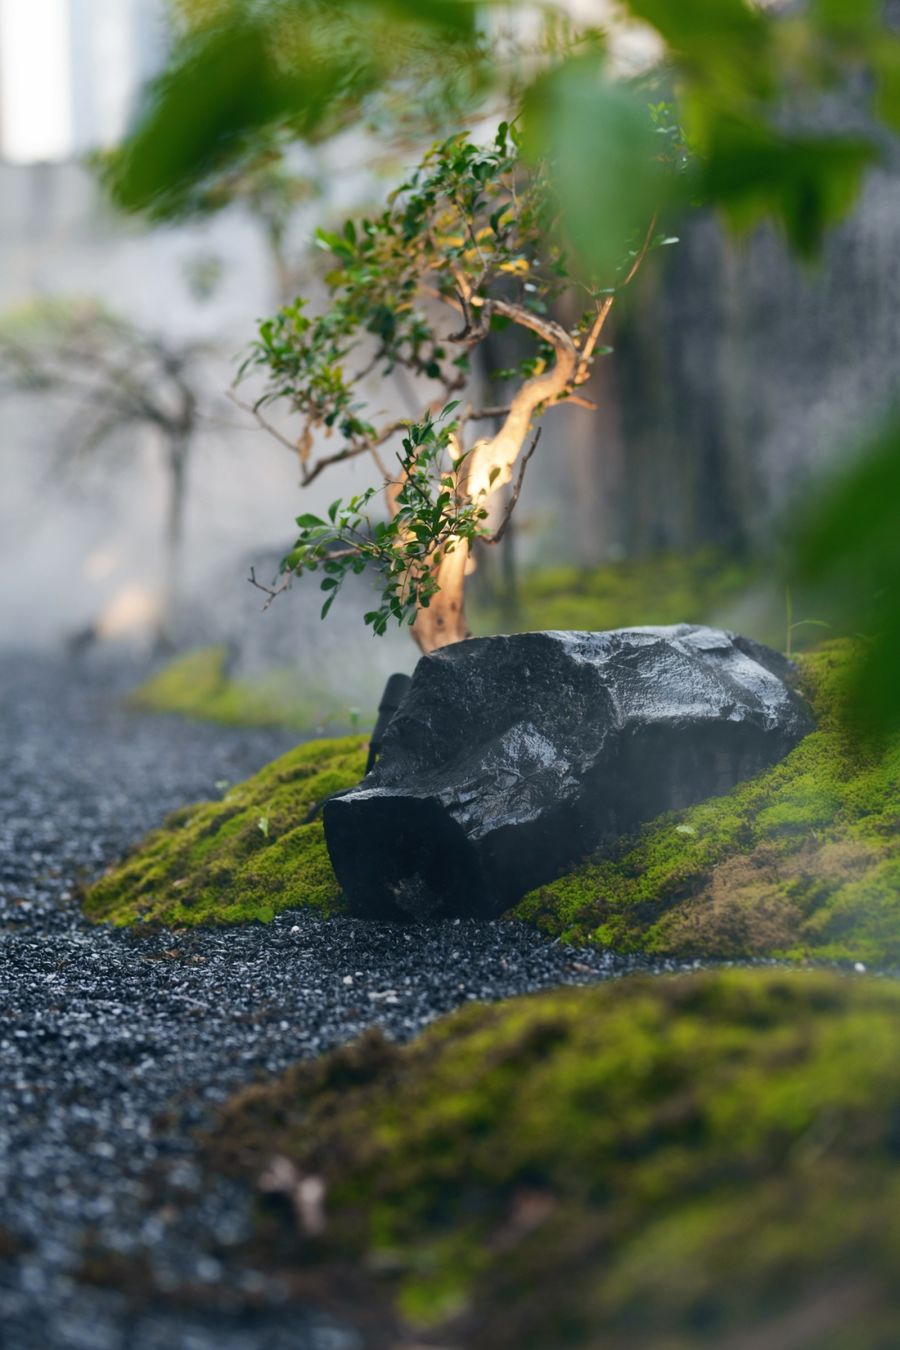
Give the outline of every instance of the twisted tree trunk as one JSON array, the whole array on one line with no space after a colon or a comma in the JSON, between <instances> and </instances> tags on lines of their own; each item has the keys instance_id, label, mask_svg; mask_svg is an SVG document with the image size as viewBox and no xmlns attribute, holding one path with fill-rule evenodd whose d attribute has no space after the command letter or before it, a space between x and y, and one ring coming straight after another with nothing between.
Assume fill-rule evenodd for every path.
<instances>
[{"instance_id":1,"label":"twisted tree trunk","mask_svg":"<svg viewBox=\"0 0 900 1350\"><path fill-rule=\"evenodd\" d=\"M556 360L551 368L529 379L514 396L502 424L494 436L476 441L466 462L459 490L469 499L486 506L493 495L511 480L514 468L531 430L534 414L542 406L554 401L572 389L578 375L578 352L568 332L554 321L534 315L518 306L497 300L489 302L495 312L536 333L553 347ZM427 608L420 610L412 629L414 639L424 653L467 639L471 635L465 616L464 593L469 560L469 545L460 539L451 554L444 553L432 571L439 588Z\"/></svg>"},{"instance_id":2,"label":"twisted tree trunk","mask_svg":"<svg viewBox=\"0 0 900 1350\"><path fill-rule=\"evenodd\" d=\"M465 579L469 556L468 544L460 540L452 553L444 555L433 571L439 587L427 608L420 609L412 628L412 635L422 651L427 653L471 637L465 614L464 599Z\"/></svg>"}]
</instances>

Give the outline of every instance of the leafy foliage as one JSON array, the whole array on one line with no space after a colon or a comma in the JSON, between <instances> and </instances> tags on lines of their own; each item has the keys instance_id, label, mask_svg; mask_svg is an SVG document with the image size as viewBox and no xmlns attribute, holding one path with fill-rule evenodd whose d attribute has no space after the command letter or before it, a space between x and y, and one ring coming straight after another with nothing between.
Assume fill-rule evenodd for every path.
<instances>
[{"instance_id":1,"label":"leafy foliage","mask_svg":"<svg viewBox=\"0 0 900 1350\"><path fill-rule=\"evenodd\" d=\"M325 575L320 588L327 593L320 616L325 618L348 572L359 574L370 564L381 574L384 584L379 608L364 615L376 635L383 635L391 618L412 625L420 608L426 608L438 589L435 568L445 556L482 535L487 512L483 506L466 500L459 483L466 456L462 455L445 462L452 449L455 423L439 423L453 407L450 403L437 423L428 418L421 425L410 425L403 439L400 485L394 497L394 512L391 520L374 519L367 512L377 490L372 488L344 503L337 499L328 510L328 523L308 513L296 519L301 531L295 547L284 561L281 570L300 573L322 567Z\"/></svg>"},{"instance_id":2,"label":"leafy foliage","mask_svg":"<svg viewBox=\"0 0 900 1350\"><path fill-rule=\"evenodd\" d=\"M146 211L158 218L182 214L215 198L223 175L255 166L260 143L283 134L314 140L341 129L400 65L424 86L436 65L446 71L480 66L475 29L475 8L466 0L443 0L423 6L400 0L267 0L249 5L242 0L213 0L202 4L181 0L182 19L168 67L147 90L144 113L131 139L105 162L105 178L115 201L126 211Z\"/></svg>"},{"instance_id":3,"label":"leafy foliage","mask_svg":"<svg viewBox=\"0 0 900 1350\"><path fill-rule=\"evenodd\" d=\"M112 166L109 181L121 206L165 214L190 198L195 188L240 159L273 127L307 138L322 137L359 114L377 89L423 93L437 72L469 70L474 88L492 77L504 99L524 85L535 137L544 145L566 146L566 169L560 183L564 208L574 221L591 218L611 240L622 220L639 217L654 186L646 158L641 111L653 84L674 97L700 163L688 193L669 182L668 196L682 200L706 197L741 227L768 217L781 221L794 247L806 255L817 247L825 228L850 206L866 165L880 150L877 130L855 138L809 128L809 112L820 94L859 72L865 77L871 111L892 126L900 125L900 37L886 22L875 0L816 0L808 6L767 12L748 0L626 0L621 13L655 32L663 59L633 83L610 83L606 40L596 30L572 39L573 55L547 43L535 79L496 60L476 30L477 4L454 0L424 6L392 0L264 0L251 6L231 0L181 0L188 20L167 73L153 86L135 135ZM593 258L592 235L573 230Z\"/></svg>"},{"instance_id":4,"label":"leafy foliage","mask_svg":"<svg viewBox=\"0 0 900 1350\"><path fill-rule=\"evenodd\" d=\"M331 304L315 316L302 297L260 326L259 338L240 374L262 370L267 382L255 409L283 400L303 420L297 444L308 483L329 465L366 453L373 456L388 490L389 520L373 519L375 488L331 506L327 521L307 514L297 518L302 533L282 569L290 574L324 568L325 615L347 574L374 563L384 582L380 606L365 617L376 633L383 633L390 618L411 623L438 591L437 572L446 556L489 535L487 502L498 484L507 481L534 414L571 397L590 375L598 335L614 298L653 248L672 242L646 223L603 276L572 276L567 239L559 227L547 166L524 161L516 128L503 121L492 144L484 147L459 134L434 147L378 218L348 221L341 233L319 232L318 241L337 262L325 278ZM497 327L516 324L531 342L515 368L501 373L534 393L528 404L478 410L451 397L466 386L472 351ZM438 388L417 420L377 425L365 402L365 380L374 373L386 378L398 368ZM546 315L565 294L580 299L582 310L567 330ZM465 424L494 417L504 424L496 435L464 447ZM313 461L314 434L338 432L343 442L339 450ZM378 449L403 432L397 470L387 466ZM510 447L496 453L504 434Z\"/></svg>"}]
</instances>

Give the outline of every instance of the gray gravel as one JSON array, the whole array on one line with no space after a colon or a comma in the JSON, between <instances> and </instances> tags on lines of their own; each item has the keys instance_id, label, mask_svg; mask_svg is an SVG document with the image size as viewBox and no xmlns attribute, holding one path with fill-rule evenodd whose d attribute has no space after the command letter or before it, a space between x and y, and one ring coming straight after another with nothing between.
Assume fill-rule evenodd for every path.
<instances>
[{"instance_id":1,"label":"gray gravel","mask_svg":"<svg viewBox=\"0 0 900 1350\"><path fill-rule=\"evenodd\" d=\"M231 1183L201 1184L190 1135L235 1086L346 1041L374 1023L403 1039L465 1000L495 999L553 985L609 978L629 965L598 953L573 953L509 923L450 922L410 928L287 912L270 925L143 938L91 927L80 918L73 888L179 804L213 794L215 782L243 777L292 743L284 733L237 730L129 714L118 703L125 674L112 667L79 671L50 658L5 655L0 660L0 1244L0 1344L13 1350L263 1350L357 1350L361 1337L316 1313L285 1304L283 1292L258 1272L238 1268L228 1253L248 1232L249 1196ZM73 1277L90 1249L146 1255L161 1290L191 1284L211 1295L184 1309L158 1294L147 1302L93 1287ZM162 1204L147 1178L162 1173L183 1198L180 1206Z\"/></svg>"}]
</instances>

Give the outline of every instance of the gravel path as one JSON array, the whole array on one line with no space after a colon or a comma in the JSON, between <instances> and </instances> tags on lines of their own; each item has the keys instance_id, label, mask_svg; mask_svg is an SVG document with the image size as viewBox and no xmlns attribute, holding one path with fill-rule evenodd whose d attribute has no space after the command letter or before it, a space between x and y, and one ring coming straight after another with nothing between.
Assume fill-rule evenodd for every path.
<instances>
[{"instance_id":1,"label":"gravel path","mask_svg":"<svg viewBox=\"0 0 900 1350\"><path fill-rule=\"evenodd\" d=\"M119 706L122 670L94 670L89 676L49 658L3 656L0 670L0 1345L17 1350L359 1350L361 1338L316 1313L299 1311L257 1272L234 1268L227 1253L248 1231L248 1195L225 1182L203 1187L192 1157L191 1132L236 1085L347 1040L374 1023L403 1038L467 999L493 999L547 986L606 978L627 966L597 953L571 953L511 924L446 923L412 928L286 913L269 926L136 938L84 924L73 893L77 877L92 874L177 805L212 794L216 781L241 779L293 742L283 733L235 730L129 714ZM209 1309L127 1298L74 1277L93 1247L128 1256L144 1253L162 1288L188 1284L210 1291ZM183 1206L160 1205L146 1178L162 1171L183 1197Z\"/></svg>"}]
</instances>

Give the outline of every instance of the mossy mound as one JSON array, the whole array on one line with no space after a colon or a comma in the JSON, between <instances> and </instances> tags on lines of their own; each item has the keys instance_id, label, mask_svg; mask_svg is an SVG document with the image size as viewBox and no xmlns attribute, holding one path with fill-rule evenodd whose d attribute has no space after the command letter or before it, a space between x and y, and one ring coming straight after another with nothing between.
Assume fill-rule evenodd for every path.
<instances>
[{"instance_id":1,"label":"mossy mound","mask_svg":"<svg viewBox=\"0 0 900 1350\"><path fill-rule=\"evenodd\" d=\"M479 632L494 632L512 625L521 631L562 629L603 630L636 625L708 621L749 587L751 574L747 566L708 549L691 555L660 555L587 569L567 566L538 570L525 575L519 588L517 615L508 615L498 603L474 606L474 621Z\"/></svg>"},{"instance_id":2,"label":"mossy mound","mask_svg":"<svg viewBox=\"0 0 900 1350\"><path fill-rule=\"evenodd\" d=\"M292 1210L261 1210L253 1259L308 1270L317 1263L360 1264L409 1323L440 1329L447 1342L480 1350L548 1350L571 1345L621 1350L781 1346L799 1350L888 1350L900 1321L900 1056L900 989L892 983L810 972L718 971L694 976L635 978L467 1009L437 1023L407 1047L397 1048L376 1035L233 1098L205 1146L209 1165L256 1180L275 1155L291 1161L295 1177L320 1177L325 1183L324 1233L302 1237Z\"/></svg>"},{"instance_id":3,"label":"mossy mound","mask_svg":"<svg viewBox=\"0 0 900 1350\"><path fill-rule=\"evenodd\" d=\"M189 806L175 813L119 865L112 868L86 892L84 911L91 920L119 925L154 922L175 926L268 920L287 907L314 907L326 915L340 908L340 892L327 855L321 819L302 823L311 806L331 793L357 783L364 774L367 742L363 736L305 743L270 764L254 776L229 790L222 800Z\"/></svg>"},{"instance_id":4,"label":"mossy mound","mask_svg":"<svg viewBox=\"0 0 900 1350\"><path fill-rule=\"evenodd\" d=\"M131 693L127 701L129 706L141 711L176 714L233 725L256 726L283 726L306 731L325 727L346 728L359 716L358 711L341 706L326 690L298 690L296 673L275 670L252 681L235 678L228 673L228 650L223 644L191 651L171 661Z\"/></svg>"},{"instance_id":5,"label":"mossy mound","mask_svg":"<svg viewBox=\"0 0 900 1350\"><path fill-rule=\"evenodd\" d=\"M841 716L841 698L853 652L849 643L836 643L800 658L801 670L819 725L783 762L725 795L654 821L612 856L594 858L561 879L528 895L514 914L565 940L592 943L618 951L677 956L751 957L769 955L900 965L900 743L879 747L859 741Z\"/></svg>"}]
</instances>

